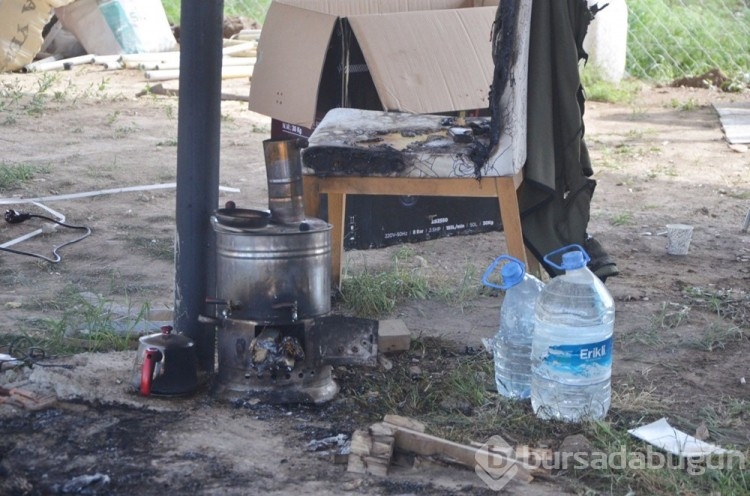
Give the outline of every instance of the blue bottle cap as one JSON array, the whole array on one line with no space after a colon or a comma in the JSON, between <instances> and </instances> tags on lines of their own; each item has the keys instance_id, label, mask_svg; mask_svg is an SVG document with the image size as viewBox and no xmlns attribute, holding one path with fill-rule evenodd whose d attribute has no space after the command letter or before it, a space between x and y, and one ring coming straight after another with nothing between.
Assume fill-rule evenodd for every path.
<instances>
[{"instance_id":1,"label":"blue bottle cap","mask_svg":"<svg viewBox=\"0 0 750 496\"><path fill-rule=\"evenodd\" d=\"M501 268L501 273L503 280L503 288L509 288L521 282L524 275L524 268L522 263L517 263L513 261L510 261Z\"/></svg>"},{"instance_id":2,"label":"blue bottle cap","mask_svg":"<svg viewBox=\"0 0 750 496\"><path fill-rule=\"evenodd\" d=\"M565 270L571 270L578 269L582 268L586 266L586 262L583 253L580 251L572 251L562 254L562 263L561 267Z\"/></svg>"}]
</instances>

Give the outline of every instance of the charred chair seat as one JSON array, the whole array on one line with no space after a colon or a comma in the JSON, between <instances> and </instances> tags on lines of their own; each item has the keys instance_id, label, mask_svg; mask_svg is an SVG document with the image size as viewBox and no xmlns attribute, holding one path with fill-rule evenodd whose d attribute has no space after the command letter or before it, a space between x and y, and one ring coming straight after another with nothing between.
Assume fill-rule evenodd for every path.
<instances>
[{"instance_id":1,"label":"charred chair seat","mask_svg":"<svg viewBox=\"0 0 750 496\"><path fill-rule=\"evenodd\" d=\"M337 108L328 112L310 137L308 145L302 152L304 208L307 216L321 217L321 197L327 197L327 220L333 226L331 236L332 283L338 288L341 281L344 244L346 195L396 195L470 197L494 197L498 199L501 220L509 254L526 263L530 270L540 272L536 260L527 256L523 241L517 192L523 177L521 165L525 156L525 149L514 148L511 138L507 139L496 159L478 167L473 158L486 141L489 118L468 118Z\"/></svg>"}]
</instances>

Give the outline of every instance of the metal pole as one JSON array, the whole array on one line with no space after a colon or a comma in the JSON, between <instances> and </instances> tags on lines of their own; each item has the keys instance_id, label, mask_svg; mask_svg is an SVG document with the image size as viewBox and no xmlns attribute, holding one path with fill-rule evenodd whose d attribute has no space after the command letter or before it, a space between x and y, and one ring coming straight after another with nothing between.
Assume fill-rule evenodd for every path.
<instances>
[{"instance_id":1,"label":"metal pole","mask_svg":"<svg viewBox=\"0 0 750 496\"><path fill-rule=\"evenodd\" d=\"M221 69L223 32L223 0L182 0L181 23L177 166L175 265L175 330L193 339L196 346L199 368L206 372L214 372L215 332L213 327L199 323L198 318L206 309L205 298L215 290L215 236L209 222L210 216L218 203L220 136Z\"/></svg>"}]
</instances>

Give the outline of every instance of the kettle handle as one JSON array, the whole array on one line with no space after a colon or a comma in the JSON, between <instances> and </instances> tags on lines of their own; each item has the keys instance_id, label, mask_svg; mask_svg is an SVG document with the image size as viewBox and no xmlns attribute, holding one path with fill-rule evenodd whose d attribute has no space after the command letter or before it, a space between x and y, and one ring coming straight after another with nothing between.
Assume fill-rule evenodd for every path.
<instances>
[{"instance_id":1,"label":"kettle handle","mask_svg":"<svg viewBox=\"0 0 750 496\"><path fill-rule=\"evenodd\" d=\"M162 352L158 348L150 347L145 350L144 361L142 365L141 372L140 392L142 396L149 396L151 391L151 386L156 363L162 360L163 356Z\"/></svg>"}]
</instances>

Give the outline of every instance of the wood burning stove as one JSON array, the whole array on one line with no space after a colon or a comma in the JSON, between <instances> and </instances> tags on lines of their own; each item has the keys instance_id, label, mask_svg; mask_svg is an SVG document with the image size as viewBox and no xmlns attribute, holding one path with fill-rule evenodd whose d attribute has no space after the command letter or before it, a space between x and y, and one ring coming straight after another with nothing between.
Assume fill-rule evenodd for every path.
<instances>
[{"instance_id":1,"label":"wood burning stove","mask_svg":"<svg viewBox=\"0 0 750 496\"><path fill-rule=\"evenodd\" d=\"M229 399L256 397L271 403L303 402L322 403L334 397L339 390L331 374L332 365L345 364L374 365L377 357L377 321L331 315L331 225L321 219L305 218L302 205L302 181L298 142L294 140L268 140L264 142L269 185L270 223L243 223L248 211L229 206L216 212L210 219L216 238L216 297L208 301L218 307L217 317L205 318L217 326L218 369L216 391L219 396Z\"/></svg>"}]
</instances>

